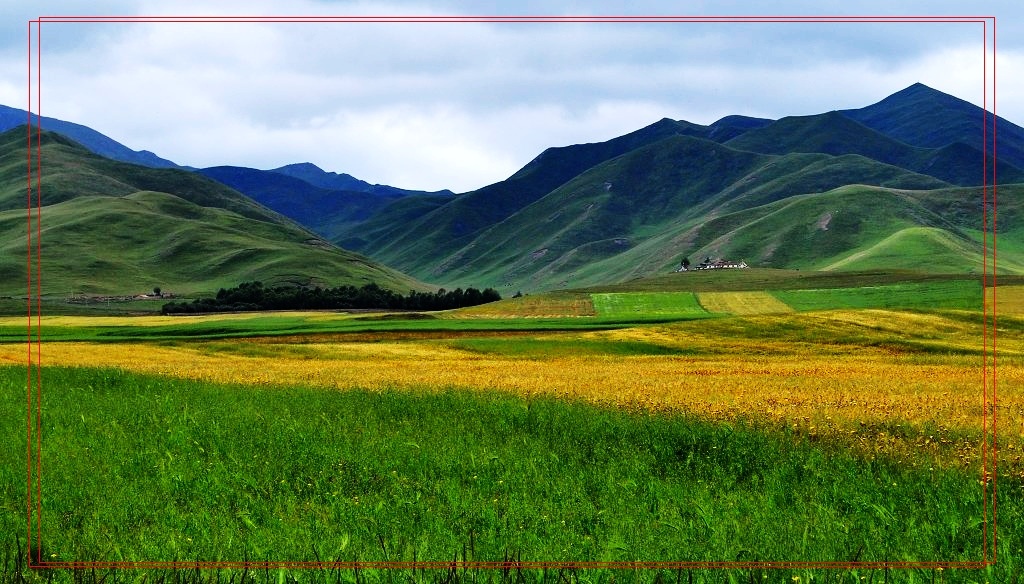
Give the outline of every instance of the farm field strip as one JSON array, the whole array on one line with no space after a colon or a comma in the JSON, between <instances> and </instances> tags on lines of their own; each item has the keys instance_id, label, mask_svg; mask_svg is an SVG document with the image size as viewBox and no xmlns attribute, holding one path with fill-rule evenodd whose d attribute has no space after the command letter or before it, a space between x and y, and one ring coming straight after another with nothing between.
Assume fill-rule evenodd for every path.
<instances>
[{"instance_id":1,"label":"farm field strip","mask_svg":"<svg viewBox=\"0 0 1024 584\"><path fill-rule=\"evenodd\" d=\"M988 304L989 311L991 314L993 298L995 300L996 316L1003 315L1024 315L1024 286L1015 285L1013 286L1003 286L1001 285L996 288L990 287L986 288L986 301Z\"/></svg>"},{"instance_id":2,"label":"farm field strip","mask_svg":"<svg viewBox=\"0 0 1024 584\"><path fill-rule=\"evenodd\" d=\"M620 318L639 318L665 316L704 316L709 314L700 304L695 294L691 292L624 292L622 293L613 293L591 294L595 312L599 317Z\"/></svg>"},{"instance_id":3,"label":"farm field strip","mask_svg":"<svg viewBox=\"0 0 1024 584\"><path fill-rule=\"evenodd\" d=\"M514 317L527 318L575 317L596 316L594 305L589 295L581 294L544 294L507 298L497 302L448 311L440 316L451 318L510 318Z\"/></svg>"},{"instance_id":4,"label":"farm field strip","mask_svg":"<svg viewBox=\"0 0 1024 584\"><path fill-rule=\"evenodd\" d=\"M776 290L771 292L775 297L794 309L800 311L841 309L846 308L920 308L924 309L951 308L970 310L980 310L982 305L982 289L980 281L956 280L958 281L893 284L852 288L808 289L802 290Z\"/></svg>"},{"instance_id":5,"label":"farm field strip","mask_svg":"<svg viewBox=\"0 0 1024 584\"><path fill-rule=\"evenodd\" d=\"M202 314L183 316L162 315L158 314L139 316L46 315L44 310L43 316L32 316L33 327L37 323L43 327L155 327L180 325L184 323L203 324L224 322L241 325L251 323L285 321L290 323L317 322L348 319L371 316L382 313L347 313L336 311L281 311ZM26 316L0 316L0 327L10 327L25 326Z\"/></svg>"},{"instance_id":6,"label":"farm field strip","mask_svg":"<svg viewBox=\"0 0 1024 584\"><path fill-rule=\"evenodd\" d=\"M782 302L767 292L759 292L750 291L746 292L698 292L698 299L700 303L707 311L717 313L725 313L737 315L748 315L793 312L793 308Z\"/></svg>"}]
</instances>

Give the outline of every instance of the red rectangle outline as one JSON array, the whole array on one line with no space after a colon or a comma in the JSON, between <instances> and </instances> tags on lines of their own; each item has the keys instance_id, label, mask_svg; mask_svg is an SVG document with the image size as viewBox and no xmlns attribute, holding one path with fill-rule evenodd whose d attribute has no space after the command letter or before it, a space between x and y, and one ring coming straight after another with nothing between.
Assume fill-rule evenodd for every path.
<instances>
[{"instance_id":1,"label":"red rectangle outline","mask_svg":"<svg viewBox=\"0 0 1024 584\"><path fill-rule=\"evenodd\" d=\"M344 17L200 16L41 16L28 22L27 235L28 324L27 411L27 475L26 498L27 525L26 554L30 568L337 568L341 569L392 568L448 569L459 568L514 569L554 568L558 569L599 568L642 569L730 569L860 568L875 569L904 568L955 568L978 569L994 564L997 557L997 463L998 445L996 431L996 219L997 215L996 48L996 18L992 16L581 16L348 16ZM73 561L51 562L41 557L41 279L41 23L241 23L258 22L281 23L303 22L324 23L465 23L469 22L564 23L634 22L639 23L861 23L981 23L983 27L983 212L982 223L983 245L983 430L982 441L983 541L982 560L977 562L805 562L794 561L718 562L554 562L482 561L448 562L236 562L171 562ZM987 280L988 136L988 22L992 23L992 208L992 357L988 356L988 302L985 287ZM32 202L32 115L36 115L35 190L35 254L32 248L33 207ZM35 28L36 111L32 107L32 56L33 24ZM33 514L32 478L35 477L36 555L31 554ZM36 287L35 341L33 337L32 284L34 274ZM992 500L991 556L989 560L988 509L989 496ZM35 401L35 449L33 453L32 397ZM990 365L992 402L988 402ZM991 444L988 426L991 411ZM34 361L32 355L33 343L37 353ZM33 368L36 390L33 395ZM992 472L988 472L990 456Z\"/></svg>"}]
</instances>

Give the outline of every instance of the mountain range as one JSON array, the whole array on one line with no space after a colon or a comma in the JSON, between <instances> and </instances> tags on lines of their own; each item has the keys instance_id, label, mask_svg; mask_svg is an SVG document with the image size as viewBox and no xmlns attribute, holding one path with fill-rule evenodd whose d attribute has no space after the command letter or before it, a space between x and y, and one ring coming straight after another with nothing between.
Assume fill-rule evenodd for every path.
<instances>
[{"instance_id":1,"label":"mountain range","mask_svg":"<svg viewBox=\"0 0 1024 584\"><path fill-rule=\"evenodd\" d=\"M940 272L981 272L981 185L992 182L994 167L1001 186L1001 241L1014 244L1016 188L1007 185L1024 182L1024 129L999 118L999 160L994 165L991 143L983 156L983 111L976 106L917 83L866 108L770 120L731 115L707 126L667 119L607 142L549 148L508 179L445 201L410 198L393 201L362 222L331 232L334 241L424 280L446 286L472 282L516 291L591 285L665 272L677 266L681 258L727 257L763 267L818 269L914 268ZM971 211L944 217L952 199L962 198ZM999 268L1017 273L1022 264L1004 254Z\"/></svg>"},{"instance_id":2,"label":"mountain range","mask_svg":"<svg viewBox=\"0 0 1024 584\"><path fill-rule=\"evenodd\" d=\"M1024 226L1018 220L1024 185L1024 129L998 118L998 165L992 156L993 117L974 105L916 83L868 107L774 120L733 115L706 126L669 118L605 142L548 148L509 178L468 193L414 191L374 184L304 162L269 170L222 166L202 169L145 168L97 156L100 140L86 127L44 118L43 126L66 135L57 122L78 131L80 145L57 134L44 133L44 247L52 244L56 290L108 291L151 282L198 292L250 278L335 284L374 281L400 291L428 286L493 286L506 293L610 283L674 270L685 255L695 263L707 257L743 260L752 266L817 270L911 269L935 272L981 273L983 186L999 178L999 271L1024 274ZM24 249L25 127L1 135L0 244L8 250ZM66 242L74 242L82 261L54 260ZM118 156L151 155L149 167L164 159L119 145ZM22 262L0 263L0 276L22 273Z\"/></svg>"}]
</instances>

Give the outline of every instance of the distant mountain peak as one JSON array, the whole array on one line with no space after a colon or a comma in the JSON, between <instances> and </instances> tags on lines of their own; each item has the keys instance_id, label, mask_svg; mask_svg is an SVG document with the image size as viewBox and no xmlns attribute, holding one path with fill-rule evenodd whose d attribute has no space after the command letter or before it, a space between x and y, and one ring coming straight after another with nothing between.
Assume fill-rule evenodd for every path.
<instances>
[{"instance_id":1,"label":"distant mountain peak","mask_svg":"<svg viewBox=\"0 0 1024 584\"><path fill-rule=\"evenodd\" d=\"M290 169L299 170L316 171L326 173L324 170L315 164L310 162L302 162L287 165L273 170Z\"/></svg>"},{"instance_id":2,"label":"distant mountain peak","mask_svg":"<svg viewBox=\"0 0 1024 584\"><path fill-rule=\"evenodd\" d=\"M913 146L927 148L942 148L961 141L979 151L993 152L993 125L995 121L991 115L986 116L982 108L968 101L917 82L870 105L859 109L843 110L841 113L875 130ZM999 145L999 160L1024 169L1024 129L1000 117L998 123Z\"/></svg>"},{"instance_id":3,"label":"distant mountain peak","mask_svg":"<svg viewBox=\"0 0 1024 584\"><path fill-rule=\"evenodd\" d=\"M917 82L886 97L877 103L860 109L865 110L876 106L891 107L906 103L923 104L927 103L933 106L950 107L966 106L973 107L969 102L931 87L920 82Z\"/></svg>"}]
</instances>

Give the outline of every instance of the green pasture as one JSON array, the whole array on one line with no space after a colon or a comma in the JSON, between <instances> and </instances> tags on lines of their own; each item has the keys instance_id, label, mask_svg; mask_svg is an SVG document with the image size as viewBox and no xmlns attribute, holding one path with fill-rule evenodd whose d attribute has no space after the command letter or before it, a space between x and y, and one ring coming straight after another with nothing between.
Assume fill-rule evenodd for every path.
<instances>
[{"instance_id":1,"label":"green pasture","mask_svg":"<svg viewBox=\"0 0 1024 584\"><path fill-rule=\"evenodd\" d=\"M982 307L982 288L980 280L952 280L946 281L893 284L852 288L841 288L802 290L778 290L772 292L778 299L798 311L852 308L951 308L980 311Z\"/></svg>"},{"instance_id":2,"label":"green pasture","mask_svg":"<svg viewBox=\"0 0 1024 584\"><path fill-rule=\"evenodd\" d=\"M690 292L636 292L632 293L600 293L591 295L595 311L599 317L614 318L633 318L642 319L650 317L700 317L710 315L699 303L696 296Z\"/></svg>"}]
</instances>

